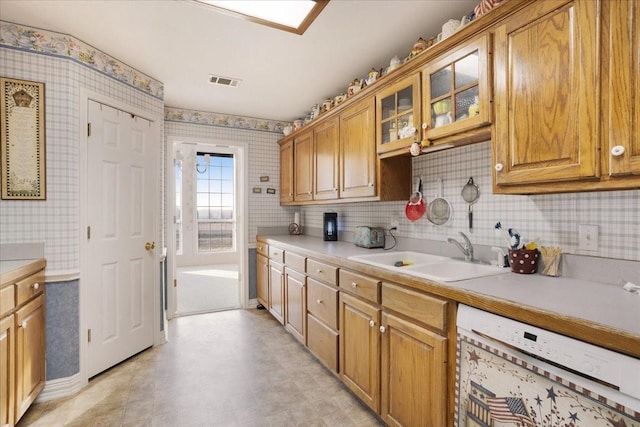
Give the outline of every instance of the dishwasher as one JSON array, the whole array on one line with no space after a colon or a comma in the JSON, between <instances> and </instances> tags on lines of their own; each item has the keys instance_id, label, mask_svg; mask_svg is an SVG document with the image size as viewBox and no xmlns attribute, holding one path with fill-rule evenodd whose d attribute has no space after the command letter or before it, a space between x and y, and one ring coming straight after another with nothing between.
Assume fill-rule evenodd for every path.
<instances>
[{"instance_id":1,"label":"dishwasher","mask_svg":"<svg viewBox=\"0 0 640 427\"><path fill-rule=\"evenodd\" d=\"M583 427L640 427L640 360L568 337L461 304L458 309L457 322L457 359L454 421L457 427L550 426Z\"/></svg>"}]
</instances>

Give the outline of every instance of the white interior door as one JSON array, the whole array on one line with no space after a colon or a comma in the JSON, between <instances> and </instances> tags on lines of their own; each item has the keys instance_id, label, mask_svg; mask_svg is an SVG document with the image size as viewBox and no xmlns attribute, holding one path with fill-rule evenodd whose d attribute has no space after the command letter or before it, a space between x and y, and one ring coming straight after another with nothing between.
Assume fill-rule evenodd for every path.
<instances>
[{"instance_id":1,"label":"white interior door","mask_svg":"<svg viewBox=\"0 0 640 427\"><path fill-rule=\"evenodd\" d=\"M152 345L154 341L153 315L154 309L153 289L157 264L155 254L160 248L154 249L155 209L157 186L157 133L152 122L123 111L89 100L88 115L91 131L88 140L88 221L87 238L88 262L87 283L88 301L87 320L90 335L87 352L87 372L89 378Z\"/></svg>"}]
</instances>

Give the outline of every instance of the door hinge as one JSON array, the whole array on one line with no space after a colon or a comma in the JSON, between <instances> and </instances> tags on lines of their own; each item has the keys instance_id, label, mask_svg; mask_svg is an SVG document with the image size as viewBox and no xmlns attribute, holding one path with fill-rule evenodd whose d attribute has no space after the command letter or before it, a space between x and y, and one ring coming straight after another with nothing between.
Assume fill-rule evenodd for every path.
<instances>
[{"instance_id":1,"label":"door hinge","mask_svg":"<svg viewBox=\"0 0 640 427\"><path fill-rule=\"evenodd\" d=\"M91 123L88 123L87 126L87 136L90 137L91 135Z\"/></svg>"},{"instance_id":2,"label":"door hinge","mask_svg":"<svg viewBox=\"0 0 640 427\"><path fill-rule=\"evenodd\" d=\"M91 342L91 331L92 333L91 329L88 329L88 335L87 333L88 341L89 342Z\"/></svg>"},{"instance_id":3,"label":"door hinge","mask_svg":"<svg viewBox=\"0 0 640 427\"><path fill-rule=\"evenodd\" d=\"M177 287L177 279L174 279L173 284L174 288Z\"/></svg>"},{"instance_id":4,"label":"door hinge","mask_svg":"<svg viewBox=\"0 0 640 427\"><path fill-rule=\"evenodd\" d=\"M90 239L91 237L91 227L89 226L87 226L87 239Z\"/></svg>"}]
</instances>

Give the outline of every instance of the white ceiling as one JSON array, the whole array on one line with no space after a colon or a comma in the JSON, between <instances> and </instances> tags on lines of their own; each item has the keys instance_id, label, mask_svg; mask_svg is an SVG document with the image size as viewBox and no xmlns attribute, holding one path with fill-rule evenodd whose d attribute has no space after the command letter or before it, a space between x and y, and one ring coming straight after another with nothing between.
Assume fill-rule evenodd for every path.
<instances>
[{"instance_id":1,"label":"white ceiling","mask_svg":"<svg viewBox=\"0 0 640 427\"><path fill-rule=\"evenodd\" d=\"M188 0L95 0L89 1L67 0L0 0L0 16L2 20L71 35L120 60L140 71L164 83L165 106L286 121L304 117L313 105L343 92L355 77L364 77L371 67L379 68L386 67L393 56L406 57L418 37L428 38L440 32L441 25L452 17L458 19L472 11L478 0L332 0L303 35L288 33L223 14ZM243 80L237 88L216 86L208 83L209 73Z\"/></svg>"}]
</instances>

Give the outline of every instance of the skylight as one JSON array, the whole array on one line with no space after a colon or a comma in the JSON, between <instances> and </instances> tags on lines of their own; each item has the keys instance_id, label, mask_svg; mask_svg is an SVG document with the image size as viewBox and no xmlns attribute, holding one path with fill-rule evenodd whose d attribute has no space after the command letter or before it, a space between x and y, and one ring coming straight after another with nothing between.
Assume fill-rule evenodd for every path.
<instances>
[{"instance_id":1,"label":"skylight","mask_svg":"<svg viewBox=\"0 0 640 427\"><path fill-rule=\"evenodd\" d=\"M211 6L220 11L226 13L258 23L302 35L330 0L208 0L194 0L196 1Z\"/></svg>"}]
</instances>

